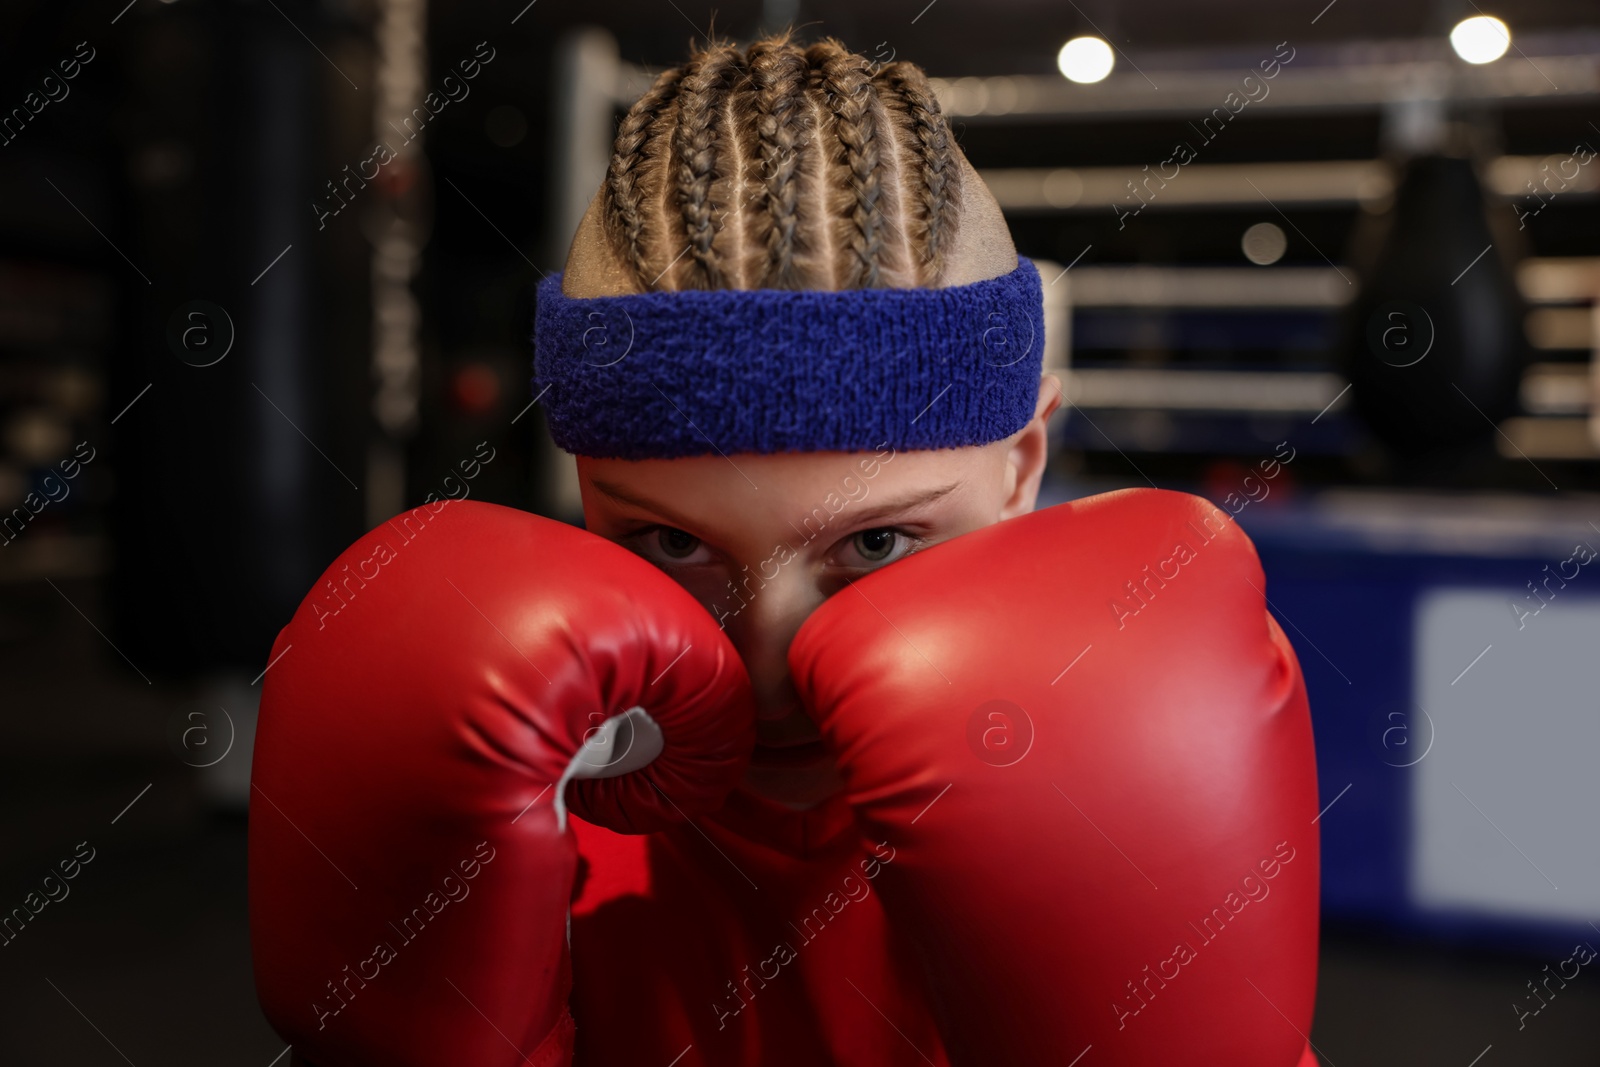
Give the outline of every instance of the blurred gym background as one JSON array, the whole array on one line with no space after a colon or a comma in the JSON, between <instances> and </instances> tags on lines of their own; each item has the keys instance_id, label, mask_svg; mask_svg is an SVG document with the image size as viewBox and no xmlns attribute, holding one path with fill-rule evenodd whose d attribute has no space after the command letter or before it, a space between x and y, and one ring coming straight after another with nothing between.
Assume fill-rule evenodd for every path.
<instances>
[{"instance_id":1,"label":"blurred gym background","mask_svg":"<svg viewBox=\"0 0 1600 1067\"><path fill-rule=\"evenodd\" d=\"M1581 947L1600 944L1600 838L1594 782L1600 731L1600 448L1600 11L1576 0L1526 0L1491 10L1469 0L986 1L646 0L427 3L423 0L13 0L0 16L0 841L0 916L37 905L0 935L0 1063L274 1063L284 1049L254 1006L245 922L244 809L255 703L271 640L327 561L370 525L430 497L467 495L571 519L578 515L569 464L550 447L529 384L532 283L561 264L576 220L599 181L619 109L706 32L742 37L793 23L881 61L910 58L928 69L960 140L1048 283L1047 353L1067 390L1047 492L1051 501L1146 482L1205 494L1238 518L1262 550L1270 599L1307 673L1319 749L1326 928L1314 1041L1327 1064L1600 1064L1600 984ZM75 858L79 873L39 907L45 876Z\"/></svg>"}]
</instances>

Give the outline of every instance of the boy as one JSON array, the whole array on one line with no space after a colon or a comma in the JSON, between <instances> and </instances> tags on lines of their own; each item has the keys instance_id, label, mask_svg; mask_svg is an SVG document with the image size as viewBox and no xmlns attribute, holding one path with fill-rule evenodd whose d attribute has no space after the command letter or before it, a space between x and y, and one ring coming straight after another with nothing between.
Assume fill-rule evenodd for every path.
<instances>
[{"instance_id":1,"label":"boy","mask_svg":"<svg viewBox=\"0 0 1600 1067\"><path fill-rule=\"evenodd\" d=\"M1259 570L1244 535L1198 499L1149 491L1110 494L1032 515L1059 389L1040 374L1042 315L1039 274L1016 254L996 204L953 141L921 72L905 62L877 69L833 40L803 48L783 36L704 49L661 77L621 122L608 177L577 232L565 272L541 284L534 369L556 443L577 455L588 533L483 504L421 508L370 534L345 557L383 560L353 589L338 561L329 572L359 611L324 627L304 606L275 646L254 766L256 790L273 805L251 824L253 934L262 1004L304 1064L955 1064L1052 1062L1304 1064L1315 969L1316 793L1304 696L1292 651L1262 607Z\"/></svg>"}]
</instances>

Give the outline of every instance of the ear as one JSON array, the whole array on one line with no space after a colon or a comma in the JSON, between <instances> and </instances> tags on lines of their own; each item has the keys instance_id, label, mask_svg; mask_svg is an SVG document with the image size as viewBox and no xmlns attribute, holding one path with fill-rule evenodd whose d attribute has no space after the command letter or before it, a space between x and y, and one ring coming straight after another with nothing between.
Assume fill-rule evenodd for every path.
<instances>
[{"instance_id":1,"label":"ear","mask_svg":"<svg viewBox=\"0 0 1600 1067\"><path fill-rule=\"evenodd\" d=\"M1048 420L1061 404L1063 394L1060 382L1051 374L1042 375L1035 413L1028 423L1010 439L1006 461L1005 492L998 518L1002 521L1034 510L1040 484L1048 459Z\"/></svg>"}]
</instances>

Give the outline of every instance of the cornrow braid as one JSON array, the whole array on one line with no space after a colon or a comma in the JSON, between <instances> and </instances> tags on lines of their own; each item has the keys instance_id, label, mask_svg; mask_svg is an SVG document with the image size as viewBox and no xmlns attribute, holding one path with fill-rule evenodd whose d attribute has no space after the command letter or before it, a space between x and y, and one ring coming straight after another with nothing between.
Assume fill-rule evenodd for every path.
<instances>
[{"instance_id":1,"label":"cornrow braid","mask_svg":"<svg viewBox=\"0 0 1600 1067\"><path fill-rule=\"evenodd\" d=\"M663 72L621 120L601 193L602 237L639 290L699 288L849 289L890 285L938 285L947 274L963 209L961 153L920 68L902 61L879 68L831 38L806 47L786 33L757 40L744 50L722 41L694 52L686 64Z\"/></svg>"},{"instance_id":2,"label":"cornrow braid","mask_svg":"<svg viewBox=\"0 0 1600 1067\"><path fill-rule=\"evenodd\" d=\"M621 250L641 284L646 276L645 218L643 169L650 160L648 153L654 127L675 99L683 71L675 68L663 72L648 91L630 108L619 126L605 182L604 215L608 238L614 248Z\"/></svg>"},{"instance_id":3,"label":"cornrow braid","mask_svg":"<svg viewBox=\"0 0 1600 1067\"><path fill-rule=\"evenodd\" d=\"M803 280L795 261L796 251L804 249L800 233L800 159L810 112L804 100L808 69L803 55L784 35L755 42L748 50L747 59L753 94L760 187L753 229L756 241L765 248L765 264L758 281L761 287L799 289Z\"/></svg>"},{"instance_id":4,"label":"cornrow braid","mask_svg":"<svg viewBox=\"0 0 1600 1067\"><path fill-rule=\"evenodd\" d=\"M907 235L908 248L919 248L919 282L933 285L943 276L946 250L953 236L960 213L960 169L956 162L949 127L921 69L902 60L882 67L873 78L887 106L899 113L910 127L920 172L901 186L914 192L917 205L915 232Z\"/></svg>"},{"instance_id":5,"label":"cornrow braid","mask_svg":"<svg viewBox=\"0 0 1600 1067\"><path fill-rule=\"evenodd\" d=\"M722 129L721 112L732 79L739 71L740 52L731 45L721 45L694 56L684 73L676 102L677 124L672 136L673 174L676 185L676 197L689 246L688 287L714 289L724 287L724 276L714 248L718 220L713 219L713 194L718 172L719 143Z\"/></svg>"},{"instance_id":6,"label":"cornrow braid","mask_svg":"<svg viewBox=\"0 0 1600 1067\"><path fill-rule=\"evenodd\" d=\"M851 253L840 266L842 288L876 288L882 284L880 266L885 253L883 231L885 220L881 202L881 157L879 141L877 101L871 82L871 68L866 60L831 38L810 46L805 57L813 72L813 84L823 93L832 116L848 174L847 247Z\"/></svg>"}]
</instances>

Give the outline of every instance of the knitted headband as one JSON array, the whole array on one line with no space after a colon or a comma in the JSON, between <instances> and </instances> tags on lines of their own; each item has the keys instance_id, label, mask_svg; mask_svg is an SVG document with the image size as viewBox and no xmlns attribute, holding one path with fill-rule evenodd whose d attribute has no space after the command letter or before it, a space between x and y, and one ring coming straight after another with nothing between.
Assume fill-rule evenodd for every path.
<instances>
[{"instance_id":1,"label":"knitted headband","mask_svg":"<svg viewBox=\"0 0 1600 1067\"><path fill-rule=\"evenodd\" d=\"M1043 308L1041 278L1031 261L1020 257L1016 270L996 278L948 288L818 290L683 290L588 298L565 297L559 273L538 284L533 387L545 402L554 441L567 452L592 457L642 459L712 454L936 449L990 443L1020 430L1033 415L1042 366Z\"/></svg>"}]
</instances>

